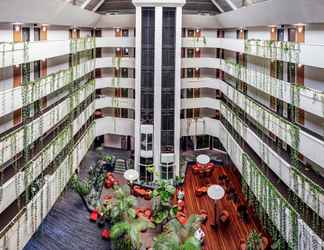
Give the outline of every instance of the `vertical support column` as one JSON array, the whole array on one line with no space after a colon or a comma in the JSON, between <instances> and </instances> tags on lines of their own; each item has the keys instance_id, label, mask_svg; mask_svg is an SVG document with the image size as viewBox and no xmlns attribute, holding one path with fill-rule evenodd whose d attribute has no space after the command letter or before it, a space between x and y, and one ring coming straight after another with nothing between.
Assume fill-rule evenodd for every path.
<instances>
[{"instance_id":1,"label":"vertical support column","mask_svg":"<svg viewBox=\"0 0 324 250\"><path fill-rule=\"evenodd\" d=\"M178 6L176 9L176 34L175 65L175 105L174 109L175 119L174 118L175 124L174 145L175 165L175 169L174 173L177 177L180 173L180 142L181 122L180 118L181 100L181 44L182 38L181 40L182 32L182 6Z\"/></svg>"},{"instance_id":2,"label":"vertical support column","mask_svg":"<svg viewBox=\"0 0 324 250\"><path fill-rule=\"evenodd\" d=\"M163 8L160 6L155 7L155 38L154 61L154 121L153 144L153 162L156 169L160 174L161 147L161 104L162 82L162 35L163 13Z\"/></svg>"},{"instance_id":3,"label":"vertical support column","mask_svg":"<svg viewBox=\"0 0 324 250\"><path fill-rule=\"evenodd\" d=\"M136 45L135 52L136 56L135 61L135 129L134 133L135 137L134 147L135 149L134 158L134 168L138 171L140 171L139 165L140 163L140 152L141 148L140 148L141 126L141 54L142 56L141 49L141 41L142 13L142 9L140 6L136 6L136 34L135 47Z\"/></svg>"}]
</instances>

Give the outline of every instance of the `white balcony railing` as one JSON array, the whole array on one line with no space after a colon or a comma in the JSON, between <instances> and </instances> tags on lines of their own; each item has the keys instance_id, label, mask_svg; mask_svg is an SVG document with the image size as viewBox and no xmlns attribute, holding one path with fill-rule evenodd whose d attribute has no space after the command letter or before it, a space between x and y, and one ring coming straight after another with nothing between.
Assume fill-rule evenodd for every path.
<instances>
[{"instance_id":1,"label":"white balcony railing","mask_svg":"<svg viewBox=\"0 0 324 250\"><path fill-rule=\"evenodd\" d=\"M321 68L324 68L324 58L320 56L313 56L316 55L320 55L324 53L324 44L310 44L275 41L265 40L247 40L224 38L220 38L204 36L200 38L182 38L182 47L187 48L218 48L238 52L242 54L244 53L264 58L278 60Z\"/></svg>"},{"instance_id":2,"label":"white balcony railing","mask_svg":"<svg viewBox=\"0 0 324 250\"><path fill-rule=\"evenodd\" d=\"M111 88L125 88L134 89L135 87L135 79L133 78L125 78L107 77L103 77L101 78L97 78L96 81L96 89Z\"/></svg>"},{"instance_id":3,"label":"white balcony railing","mask_svg":"<svg viewBox=\"0 0 324 250\"><path fill-rule=\"evenodd\" d=\"M68 98L39 117L27 124L25 129L22 127L12 132L12 133L1 139L0 144L0 166L9 160L23 150L24 145L28 145L36 141L39 137L43 135L62 120L68 114L90 95L95 91L95 81L90 81L78 90ZM26 131L26 142L23 138Z\"/></svg>"},{"instance_id":4,"label":"white balcony railing","mask_svg":"<svg viewBox=\"0 0 324 250\"><path fill-rule=\"evenodd\" d=\"M111 134L127 136L134 136L135 130L135 126L134 119L125 118L109 117L108 116L98 119L96 119L96 136L99 136L107 134Z\"/></svg>"},{"instance_id":5,"label":"white balcony railing","mask_svg":"<svg viewBox=\"0 0 324 250\"><path fill-rule=\"evenodd\" d=\"M49 165L71 140L72 136L74 136L88 120L95 110L94 107L94 101L73 121L72 126L72 132L70 127L68 126L37 154L30 162L26 164L24 170L20 171L7 181L0 187L0 192L4 194L0 202L0 213L4 211L9 205L17 199L21 193L25 191L25 188L35 180Z\"/></svg>"},{"instance_id":6,"label":"white balcony railing","mask_svg":"<svg viewBox=\"0 0 324 250\"><path fill-rule=\"evenodd\" d=\"M121 47L135 47L134 37L110 37L94 38L91 37L87 38L82 38L70 40L59 40L55 41L53 40L43 41L21 42L16 42L0 43L0 68L5 67L27 63L39 60L42 60L69 54L72 54L83 51L97 48L110 47L116 48Z\"/></svg>"},{"instance_id":7,"label":"white balcony railing","mask_svg":"<svg viewBox=\"0 0 324 250\"><path fill-rule=\"evenodd\" d=\"M288 243L292 249L301 249L305 246L310 249L315 246L318 250L324 243L316 233L304 222L296 211L281 194L278 190L258 168L256 163L252 160L236 142L229 131L220 123L219 128L219 138L225 149L235 165L238 169L251 190L264 209L275 226L282 236Z\"/></svg>"},{"instance_id":8,"label":"white balcony railing","mask_svg":"<svg viewBox=\"0 0 324 250\"><path fill-rule=\"evenodd\" d=\"M39 80L30 83L25 85L10 89L0 92L0 117L8 114L20 108L24 105L27 105L49 95L71 83L71 82L81 78L95 69L95 60L90 60L75 66L58 72L47 76Z\"/></svg>"},{"instance_id":9,"label":"white balcony railing","mask_svg":"<svg viewBox=\"0 0 324 250\"><path fill-rule=\"evenodd\" d=\"M128 98L116 97L106 96L103 95L96 99L96 109L111 108L120 108L131 109L135 109L135 100L132 98Z\"/></svg>"},{"instance_id":10,"label":"white balcony railing","mask_svg":"<svg viewBox=\"0 0 324 250\"><path fill-rule=\"evenodd\" d=\"M221 113L232 126L242 137L253 150L289 188L295 192L301 199L321 217L324 218L324 193L323 189L306 176L301 173L297 168L291 165L282 158L256 135L233 111L221 102L220 109Z\"/></svg>"},{"instance_id":11,"label":"white balcony railing","mask_svg":"<svg viewBox=\"0 0 324 250\"><path fill-rule=\"evenodd\" d=\"M23 249L24 247L35 232L43 220L49 212L61 194L68 182L71 176L78 167L95 138L95 131L94 123L85 133L83 137L76 144L72 153L65 158L53 174L45 177L45 183L33 198L20 212L13 220L13 221L6 226L0 234L1 235L0 242L0 249L17 250ZM40 211L42 207L43 211Z\"/></svg>"},{"instance_id":12,"label":"white balcony railing","mask_svg":"<svg viewBox=\"0 0 324 250\"><path fill-rule=\"evenodd\" d=\"M241 65L215 58L205 58L202 57L198 58L182 58L182 68L208 68L219 69L225 72L235 78L245 82L249 85L295 106L308 112L324 118L324 92L313 89L303 86L291 83L271 77L268 72L261 72L241 66ZM196 78L198 82L200 78ZM205 82L207 78L203 78Z\"/></svg>"}]
</instances>

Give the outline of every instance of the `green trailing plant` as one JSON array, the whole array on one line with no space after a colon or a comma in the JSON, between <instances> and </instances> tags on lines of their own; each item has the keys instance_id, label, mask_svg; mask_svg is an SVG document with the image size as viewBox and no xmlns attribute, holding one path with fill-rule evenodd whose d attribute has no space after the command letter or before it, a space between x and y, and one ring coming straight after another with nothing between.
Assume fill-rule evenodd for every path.
<instances>
[{"instance_id":1,"label":"green trailing plant","mask_svg":"<svg viewBox=\"0 0 324 250\"><path fill-rule=\"evenodd\" d=\"M194 233L200 228L203 218L198 215L191 215L185 225L183 225L176 219L172 219L165 225L165 229L163 233L158 236L154 239L153 249L156 250L170 250L168 249L177 250L201 250L201 242L194 237Z\"/></svg>"},{"instance_id":2,"label":"green trailing plant","mask_svg":"<svg viewBox=\"0 0 324 250\"><path fill-rule=\"evenodd\" d=\"M108 163L111 163L113 159L113 156L109 155L106 155L102 157L102 161L103 160Z\"/></svg>"},{"instance_id":3,"label":"green trailing plant","mask_svg":"<svg viewBox=\"0 0 324 250\"><path fill-rule=\"evenodd\" d=\"M247 250L260 250L261 248L261 235L257 232L258 231L252 230L249 235L247 242Z\"/></svg>"}]
</instances>

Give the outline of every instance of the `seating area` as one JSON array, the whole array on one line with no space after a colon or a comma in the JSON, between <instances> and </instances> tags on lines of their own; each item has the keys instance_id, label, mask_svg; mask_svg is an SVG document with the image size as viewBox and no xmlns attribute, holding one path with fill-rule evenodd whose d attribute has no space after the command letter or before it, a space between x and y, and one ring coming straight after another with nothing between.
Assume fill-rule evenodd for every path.
<instances>
[{"instance_id":1,"label":"seating area","mask_svg":"<svg viewBox=\"0 0 324 250\"><path fill-rule=\"evenodd\" d=\"M202 229L205 234L204 245L204 250L224 249L235 249L246 250L249 235L254 229L261 234L262 250L267 249L270 245L270 238L263 230L257 219L256 219L248 205L247 205L241 190L241 185L237 173L234 173L235 169L230 166L221 166L209 164L207 168L197 164L193 164L187 168L183 191L185 192L185 203L177 206L182 209L177 215L177 219L181 222L185 223L185 219L192 214L201 214L204 218ZM207 193L210 186L215 184L219 185L225 190L225 195L221 200L217 201L218 207L218 217L219 223L215 228L215 204L213 200L209 198ZM204 169L209 169L207 174Z\"/></svg>"},{"instance_id":2,"label":"seating area","mask_svg":"<svg viewBox=\"0 0 324 250\"><path fill-rule=\"evenodd\" d=\"M134 185L133 190L132 188L133 194L136 197L140 197L145 199L146 200L150 200L152 197L152 190L148 188L146 188L136 185Z\"/></svg>"}]
</instances>

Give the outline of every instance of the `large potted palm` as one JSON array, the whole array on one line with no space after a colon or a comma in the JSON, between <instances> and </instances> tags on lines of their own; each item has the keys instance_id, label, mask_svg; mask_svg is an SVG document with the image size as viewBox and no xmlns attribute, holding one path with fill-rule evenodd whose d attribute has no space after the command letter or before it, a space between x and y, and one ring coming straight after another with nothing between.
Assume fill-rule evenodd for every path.
<instances>
[{"instance_id":1,"label":"large potted palm","mask_svg":"<svg viewBox=\"0 0 324 250\"><path fill-rule=\"evenodd\" d=\"M164 232L154 239L153 249L156 250L170 250L168 249L177 250L201 250L201 242L194 237L195 232L200 228L203 218L198 215L191 215L188 220L186 224L181 224L178 220L174 219L171 220L166 224Z\"/></svg>"},{"instance_id":2,"label":"large potted palm","mask_svg":"<svg viewBox=\"0 0 324 250\"><path fill-rule=\"evenodd\" d=\"M137 219L134 214L134 216L128 216L123 220L119 222L114 224L111 229L110 236L112 240L112 250L139 250L142 245L141 236L141 232L146 230L150 228L154 228L154 225L150 221L143 217Z\"/></svg>"}]
</instances>

